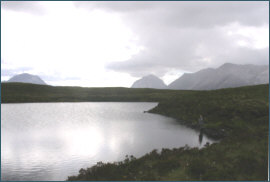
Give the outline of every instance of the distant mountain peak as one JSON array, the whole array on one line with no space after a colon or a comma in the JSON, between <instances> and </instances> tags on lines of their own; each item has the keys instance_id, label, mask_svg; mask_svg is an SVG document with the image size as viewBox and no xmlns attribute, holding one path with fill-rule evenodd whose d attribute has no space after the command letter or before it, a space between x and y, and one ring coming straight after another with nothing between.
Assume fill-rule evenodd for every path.
<instances>
[{"instance_id":1,"label":"distant mountain peak","mask_svg":"<svg viewBox=\"0 0 270 182\"><path fill-rule=\"evenodd\" d=\"M131 87L132 88L150 88L163 89L167 88L167 85L164 84L163 80L162 80L156 76L152 74L148 74L150 75L147 75L136 81L135 81Z\"/></svg>"},{"instance_id":2,"label":"distant mountain peak","mask_svg":"<svg viewBox=\"0 0 270 182\"><path fill-rule=\"evenodd\" d=\"M28 83L37 84L46 85L46 84L39 76L30 74L28 73L21 73L23 74L19 74L14 76L7 81L8 82L15 82Z\"/></svg>"}]
</instances>

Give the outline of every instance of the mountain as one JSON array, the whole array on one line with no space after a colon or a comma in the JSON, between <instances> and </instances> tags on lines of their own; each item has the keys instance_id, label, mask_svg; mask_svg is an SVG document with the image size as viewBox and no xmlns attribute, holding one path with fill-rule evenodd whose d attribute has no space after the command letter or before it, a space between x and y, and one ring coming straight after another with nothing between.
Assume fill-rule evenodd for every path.
<instances>
[{"instance_id":1,"label":"mountain","mask_svg":"<svg viewBox=\"0 0 270 182\"><path fill-rule=\"evenodd\" d=\"M204 69L194 73L186 73L176 80L169 85L169 89L190 90L208 90L224 88L236 87L261 84L269 83L269 65L258 66L260 65L240 65L229 63L225 63L225 64L216 69L210 68Z\"/></svg>"},{"instance_id":2,"label":"mountain","mask_svg":"<svg viewBox=\"0 0 270 182\"><path fill-rule=\"evenodd\" d=\"M8 82L15 82L30 83L35 84L46 85L46 84L39 76L33 75L26 73L22 73L24 74L19 74L14 76L7 81Z\"/></svg>"},{"instance_id":3,"label":"mountain","mask_svg":"<svg viewBox=\"0 0 270 182\"><path fill-rule=\"evenodd\" d=\"M147 75L149 76L145 76L140 79L136 81L135 81L131 87L132 88L152 88L161 89L165 89L167 88L167 84L166 86L163 81L157 77L153 75Z\"/></svg>"}]
</instances>

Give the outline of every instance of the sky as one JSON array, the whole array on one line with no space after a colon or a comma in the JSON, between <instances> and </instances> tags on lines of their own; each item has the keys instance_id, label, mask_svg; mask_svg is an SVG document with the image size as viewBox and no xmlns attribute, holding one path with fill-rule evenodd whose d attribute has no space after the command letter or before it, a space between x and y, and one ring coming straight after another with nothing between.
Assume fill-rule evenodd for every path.
<instances>
[{"instance_id":1,"label":"sky","mask_svg":"<svg viewBox=\"0 0 270 182\"><path fill-rule=\"evenodd\" d=\"M212 2L156 1L105 1L101 2L89 1L40 1L1 1L1 80L5 81L17 74L28 73L40 76L45 82L51 85L81 86L92 87L130 87L137 80L146 75L153 74L160 77L167 85L185 73L191 73L207 68L216 68L225 63L269 65L269 2L247 1L218 1Z\"/></svg>"}]
</instances>

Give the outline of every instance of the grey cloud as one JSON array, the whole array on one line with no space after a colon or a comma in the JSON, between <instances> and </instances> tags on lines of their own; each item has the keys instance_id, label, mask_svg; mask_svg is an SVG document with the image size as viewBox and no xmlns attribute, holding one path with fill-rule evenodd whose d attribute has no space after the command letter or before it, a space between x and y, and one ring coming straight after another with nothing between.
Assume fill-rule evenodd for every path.
<instances>
[{"instance_id":1,"label":"grey cloud","mask_svg":"<svg viewBox=\"0 0 270 182\"><path fill-rule=\"evenodd\" d=\"M40 2L30 1L1 1L1 8L8 10L15 11L24 12L37 15L42 15L46 12L42 5L41 6Z\"/></svg>"},{"instance_id":2,"label":"grey cloud","mask_svg":"<svg viewBox=\"0 0 270 182\"><path fill-rule=\"evenodd\" d=\"M83 2L74 2L75 6L80 7L92 9L104 9L108 11L125 12L135 12L149 10L149 8L152 8L156 6L156 4L154 3L134 1L112 1L114 2L106 1L107 2L102 1L98 2L97 1L93 1L89 2L85 1Z\"/></svg>"},{"instance_id":3,"label":"grey cloud","mask_svg":"<svg viewBox=\"0 0 270 182\"><path fill-rule=\"evenodd\" d=\"M130 73L132 76L139 77L150 74L154 74L160 77L164 76L168 71L173 69L176 70L188 72L193 72L208 67L212 67L214 68L219 66L226 62L238 64L252 64L265 65L269 64L268 59L269 61L269 53L268 48L264 49L258 50L247 48L239 48L234 50L229 54L223 54L213 56L210 63L203 61L203 58L199 57L193 57L192 59L184 60L180 58L175 58L174 60L162 59L162 57L157 59L149 59L145 60L138 57L134 57L134 58L127 61L121 62L114 62L107 65L107 69L111 69L117 71Z\"/></svg>"},{"instance_id":4,"label":"grey cloud","mask_svg":"<svg viewBox=\"0 0 270 182\"><path fill-rule=\"evenodd\" d=\"M219 56L220 62L227 62L243 64L252 64L265 65L269 64L269 48L259 49L252 49L244 47L239 47L241 48L234 49L230 54L222 55Z\"/></svg>"},{"instance_id":5,"label":"grey cloud","mask_svg":"<svg viewBox=\"0 0 270 182\"><path fill-rule=\"evenodd\" d=\"M185 2L181 1L175 2L156 1L135 2L137 1L125 2L93 2L75 2L76 6L81 8L96 9L102 9L113 12L125 14L127 20L132 19L131 23L137 22L137 23L141 22L143 24L147 22L151 22L155 24L160 24L165 25L186 27L208 27L218 25L222 25L233 22L238 22L247 25L260 25L269 22L269 14L267 13L269 10L269 2L243 2L239 1L233 2Z\"/></svg>"},{"instance_id":6,"label":"grey cloud","mask_svg":"<svg viewBox=\"0 0 270 182\"><path fill-rule=\"evenodd\" d=\"M186 25L186 26L205 27L210 28L208 27L215 26L224 25L233 22L237 22L241 24L248 25L256 25L254 26L260 25L264 23L268 23L269 19L269 15L264 13L268 10L266 3L248 2L185 2L185 4L176 6L173 7L174 11L169 11L170 18L165 19L167 20L171 20L172 24L177 24L181 26Z\"/></svg>"},{"instance_id":7,"label":"grey cloud","mask_svg":"<svg viewBox=\"0 0 270 182\"><path fill-rule=\"evenodd\" d=\"M216 67L226 62L246 64L252 63L255 64L268 64L269 53L268 49L255 49L237 46L226 33L225 28L233 23L237 23L241 26L259 27L264 25L268 25L269 19L269 2L201 2L165 2L161 1L157 2L151 2L75 2L76 6L81 8L96 9L101 9L119 14L125 23L139 38L139 41L146 49L129 60L122 62L113 62L108 64L106 68L117 71L130 73L133 76L139 77L151 73L161 77L167 72L172 69L182 70L192 72L207 67Z\"/></svg>"},{"instance_id":8,"label":"grey cloud","mask_svg":"<svg viewBox=\"0 0 270 182\"><path fill-rule=\"evenodd\" d=\"M173 31L169 29L169 30L158 33L159 37L154 34L148 37L151 41L146 44L148 48L144 51L128 60L123 62L113 62L107 65L107 68L117 71L130 73L133 76L142 76L151 73L162 77L169 69L176 69L191 72L197 71L206 67L217 67L227 62L243 64L268 64L269 56L268 48L262 49L256 49L245 47L238 47L229 39L217 29L207 30L185 30ZM211 61L207 61L208 58Z\"/></svg>"}]
</instances>

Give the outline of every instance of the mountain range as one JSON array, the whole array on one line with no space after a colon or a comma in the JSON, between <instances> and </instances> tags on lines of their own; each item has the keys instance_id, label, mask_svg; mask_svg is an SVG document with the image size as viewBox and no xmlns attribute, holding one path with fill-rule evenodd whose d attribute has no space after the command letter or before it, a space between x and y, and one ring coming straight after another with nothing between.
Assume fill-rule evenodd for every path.
<instances>
[{"instance_id":1,"label":"mountain range","mask_svg":"<svg viewBox=\"0 0 270 182\"><path fill-rule=\"evenodd\" d=\"M269 65L253 65L249 64L245 65L239 65L230 63L226 63L221 66L217 68L206 68L194 73L186 73L177 79L167 86L161 79L156 76L151 74L143 77L140 79L134 82L131 88L148 88L163 89L186 90L211 90L225 88L238 87L242 86L264 84L269 83ZM26 73L22 73L24 74L19 74L12 77L6 82L19 82L36 84L47 85L39 76Z\"/></svg>"},{"instance_id":2,"label":"mountain range","mask_svg":"<svg viewBox=\"0 0 270 182\"><path fill-rule=\"evenodd\" d=\"M203 69L197 72L193 73L186 73L177 79L167 86L167 89L184 90L209 90L225 88L238 87L242 86L262 84L269 83L269 65L261 65L263 66L247 64L249 65L239 65L230 63L226 63L216 69L212 68ZM156 85L156 79L163 83L161 79L153 75L150 76L152 77L148 76L144 77L133 84L131 88L161 88ZM164 84L163 88L166 88L166 85ZM134 87L135 83L139 83Z\"/></svg>"}]
</instances>

